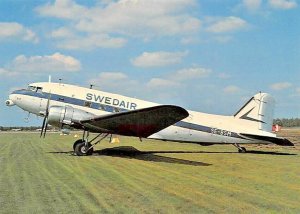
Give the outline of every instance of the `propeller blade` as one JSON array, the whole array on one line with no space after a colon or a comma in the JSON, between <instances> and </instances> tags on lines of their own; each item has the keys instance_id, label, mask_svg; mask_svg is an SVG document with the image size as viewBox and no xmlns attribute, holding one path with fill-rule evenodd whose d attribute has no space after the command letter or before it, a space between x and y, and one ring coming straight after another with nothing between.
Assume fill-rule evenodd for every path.
<instances>
[{"instance_id":1,"label":"propeller blade","mask_svg":"<svg viewBox=\"0 0 300 214\"><path fill-rule=\"evenodd\" d=\"M44 129L46 122L47 117L45 115L43 122L41 131L40 136L41 137L42 137L44 130Z\"/></svg>"},{"instance_id":2,"label":"propeller blade","mask_svg":"<svg viewBox=\"0 0 300 214\"><path fill-rule=\"evenodd\" d=\"M49 96L47 101L46 110L46 117L48 117L49 112L49 108L51 96L51 93L49 93Z\"/></svg>"},{"instance_id":3,"label":"propeller blade","mask_svg":"<svg viewBox=\"0 0 300 214\"><path fill-rule=\"evenodd\" d=\"M45 138L46 132L47 132L48 124L48 118L47 118L45 127L44 132L43 138Z\"/></svg>"},{"instance_id":4,"label":"propeller blade","mask_svg":"<svg viewBox=\"0 0 300 214\"><path fill-rule=\"evenodd\" d=\"M43 122L42 129L40 135L41 138L43 135L44 139L47 131L48 125L48 121L49 109L51 96L51 92L50 90L49 95L47 100L45 115Z\"/></svg>"}]
</instances>

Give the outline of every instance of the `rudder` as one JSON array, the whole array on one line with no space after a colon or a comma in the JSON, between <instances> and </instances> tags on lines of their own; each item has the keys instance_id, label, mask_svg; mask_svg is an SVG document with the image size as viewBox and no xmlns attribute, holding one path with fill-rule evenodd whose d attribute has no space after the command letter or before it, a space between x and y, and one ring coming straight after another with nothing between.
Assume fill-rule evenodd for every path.
<instances>
[{"instance_id":1,"label":"rudder","mask_svg":"<svg viewBox=\"0 0 300 214\"><path fill-rule=\"evenodd\" d=\"M273 119L273 117L275 102L274 98L270 95L266 93L258 93L251 98L234 116L236 118L249 121L249 125L253 126L260 130L270 132L272 131Z\"/></svg>"}]
</instances>

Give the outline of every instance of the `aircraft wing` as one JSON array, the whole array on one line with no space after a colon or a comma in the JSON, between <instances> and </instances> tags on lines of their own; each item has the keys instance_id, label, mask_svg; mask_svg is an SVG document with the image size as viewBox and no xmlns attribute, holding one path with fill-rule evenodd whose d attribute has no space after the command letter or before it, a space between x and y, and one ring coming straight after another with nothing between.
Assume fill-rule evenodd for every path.
<instances>
[{"instance_id":1,"label":"aircraft wing","mask_svg":"<svg viewBox=\"0 0 300 214\"><path fill-rule=\"evenodd\" d=\"M82 120L78 122L87 130L94 132L100 132L130 136L147 137L187 117L189 114L186 110L182 108L177 106L167 105L163 105L159 106L151 107L131 111L100 116L87 120Z\"/></svg>"},{"instance_id":2,"label":"aircraft wing","mask_svg":"<svg viewBox=\"0 0 300 214\"><path fill-rule=\"evenodd\" d=\"M249 134L245 134L241 133L240 135L241 135L248 138L256 140L259 140L271 142L278 145L283 146L294 146L294 144L292 142L285 138L274 137L258 135Z\"/></svg>"}]
</instances>

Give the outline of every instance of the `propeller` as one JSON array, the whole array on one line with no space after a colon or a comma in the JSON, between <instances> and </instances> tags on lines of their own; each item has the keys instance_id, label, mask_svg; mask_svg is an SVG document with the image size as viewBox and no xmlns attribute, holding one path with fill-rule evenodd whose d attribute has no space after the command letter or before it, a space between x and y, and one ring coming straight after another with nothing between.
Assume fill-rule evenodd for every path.
<instances>
[{"instance_id":1,"label":"propeller","mask_svg":"<svg viewBox=\"0 0 300 214\"><path fill-rule=\"evenodd\" d=\"M48 98L46 107L45 114L43 122L41 131L40 136L41 137L43 136L44 139L47 131L48 125L48 124L49 108L51 96L51 93L49 93L49 97Z\"/></svg>"}]
</instances>

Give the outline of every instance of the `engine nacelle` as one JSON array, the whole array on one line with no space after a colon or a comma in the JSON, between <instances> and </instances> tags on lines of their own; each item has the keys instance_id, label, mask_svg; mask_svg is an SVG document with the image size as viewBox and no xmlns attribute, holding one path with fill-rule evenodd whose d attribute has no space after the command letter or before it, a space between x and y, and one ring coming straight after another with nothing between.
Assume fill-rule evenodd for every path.
<instances>
[{"instance_id":1,"label":"engine nacelle","mask_svg":"<svg viewBox=\"0 0 300 214\"><path fill-rule=\"evenodd\" d=\"M86 120L94 118L95 116L94 114L78 109L74 108L70 106L53 106L49 108L48 123L54 126L58 127L62 127L63 125L67 125L71 126L75 123L81 120Z\"/></svg>"}]
</instances>

